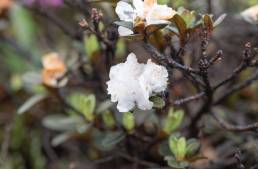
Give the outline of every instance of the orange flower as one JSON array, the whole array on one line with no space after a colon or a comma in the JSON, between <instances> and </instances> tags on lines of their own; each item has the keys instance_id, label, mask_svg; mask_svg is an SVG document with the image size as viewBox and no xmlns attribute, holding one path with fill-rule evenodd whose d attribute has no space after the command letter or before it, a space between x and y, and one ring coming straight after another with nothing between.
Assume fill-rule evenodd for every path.
<instances>
[{"instance_id":1,"label":"orange flower","mask_svg":"<svg viewBox=\"0 0 258 169\"><path fill-rule=\"evenodd\" d=\"M66 66L64 62L60 57L58 53L50 53L44 56L43 57L42 62L43 66L42 75L43 83L48 86L53 87L61 87L65 85L67 83L68 79L66 77L62 77L65 75L66 71Z\"/></svg>"},{"instance_id":2,"label":"orange flower","mask_svg":"<svg viewBox=\"0 0 258 169\"><path fill-rule=\"evenodd\" d=\"M0 14L5 10L9 8L13 3L13 1L11 0L0 0Z\"/></svg>"}]
</instances>

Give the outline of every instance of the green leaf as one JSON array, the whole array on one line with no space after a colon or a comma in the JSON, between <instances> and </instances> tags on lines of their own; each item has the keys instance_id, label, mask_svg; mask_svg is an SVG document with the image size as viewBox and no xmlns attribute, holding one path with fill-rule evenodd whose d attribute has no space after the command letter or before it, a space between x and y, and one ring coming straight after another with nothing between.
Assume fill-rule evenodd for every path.
<instances>
[{"instance_id":1,"label":"green leaf","mask_svg":"<svg viewBox=\"0 0 258 169\"><path fill-rule=\"evenodd\" d=\"M123 39L119 39L117 42L116 47L115 56L118 57L124 56L126 52L126 45L124 40Z\"/></svg>"},{"instance_id":2,"label":"green leaf","mask_svg":"<svg viewBox=\"0 0 258 169\"><path fill-rule=\"evenodd\" d=\"M214 28L221 24L224 20L227 15L228 14L223 14L221 15L217 18L213 24L213 26Z\"/></svg>"},{"instance_id":3,"label":"green leaf","mask_svg":"<svg viewBox=\"0 0 258 169\"><path fill-rule=\"evenodd\" d=\"M128 132L132 132L135 127L135 120L134 115L130 112L125 112L124 114L123 112L123 117L122 122L123 126Z\"/></svg>"},{"instance_id":4,"label":"green leaf","mask_svg":"<svg viewBox=\"0 0 258 169\"><path fill-rule=\"evenodd\" d=\"M26 112L30 109L36 104L41 101L45 99L47 96L45 95L37 94L39 95L35 95L31 97L26 101L25 100L25 104L24 102L17 111L18 114L22 114Z\"/></svg>"},{"instance_id":5,"label":"green leaf","mask_svg":"<svg viewBox=\"0 0 258 169\"><path fill-rule=\"evenodd\" d=\"M12 139L10 141L10 148L15 151L21 148L24 144L26 140L28 131L27 130L25 123L25 114L20 115L16 114L14 114L14 117L12 123L11 133L11 137Z\"/></svg>"},{"instance_id":6,"label":"green leaf","mask_svg":"<svg viewBox=\"0 0 258 169\"><path fill-rule=\"evenodd\" d=\"M165 105L165 101L160 97L156 96L152 96L150 99L150 102L151 100L154 104L153 107L158 108L163 108Z\"/></svg>"},{"instance_id":7,"label":"green leaf","mask_svg":"<svg viewBox=\"0 0 258 169\"><path fill-rule=\"evenodd\" d=\"M177 153L176 158L179 162L180 161L184 160L186 153L186 139L183 137L179 138L179 139L177 143Z\"/></svg>"},{"instance_id":8,"label":"green leaf","mask_svg":"<svg viewBox=\"0 0 258 169\"><path fill-rule=\"evenodd\" d=\"M189 163L185 161L181 162L179 162L172 158L168 158L168 157L165 159L170 167L177 169L183 169L189 167L190 164Z\"/></svg>"},{"instance_id":9,"label":"green leaf","mask_svg":"<svg viewBox=\"0 0 258 169\"><path fill-rule=\"evenodd\" d=\"M179 139L179 137L175 135L171 135L169 138L169 147L171 151L174 155L177 161L183 161L186 155L186 139L184 137L180 137Z\"/></svg>"},{"instance_id":10,"label":"green leaf","mask_svg":"<svg viewBox=\"0 0 258 169\"><path fill-rule=\"evenodd\" d=\"M29 11L20 5L13 5L13 6L10 11L11 21L12 30L16 39L20 45L27 49L33 50L35 49L36 41L36 30L37 30L35 22L33 19L32 15L29 12Z\"/></svg>"},{"instance_id":11,"label":"green leaf","mask_svg":"<svg viewBox=\"0 0 258 169\"><path fill-rule=\"evenodd\" d=\"M168 116L166 118L163 123L163 131L168 134L169 134L174 131L178 128L179 128L182 123L184 116L184 112L185 111L181 110L174 111L172 107L169 110Z\"/></svg>"},{"instance_id":12,"label":"green leaf","mask_svg":"<svg viewBox=\"0 0 258 169\"><path fill-rule=\"evenodd\" d=\"M172 134L169 138L169 146L170 150L174 155L176 157L178 153L177 150L177 145L178 137L173 135Z\"/></svg>"},{"instance_id":13,"label":"green leaf","mask_svg":"<svg viewBox=\"0 0 258 169\"><path fill-rule=\"evenodd\" d=\"M195 11L190 11L185 9L180 15L183 19L185 22L187 26L185 27L190 28L191 28L193 27L196 20L196 15Z\"/></svg>"},{"instance_id":14,"label":"green leaf","mask_svg":"<svg viewBox=\"0 0 258 169\"><path fill-rule=\"evenodd\" d=\"M113 23L119 26L125 27L129 29L133 30L133 23L132 22L122 21L116 21Z\"/></svg>"},{"instance_id":15,"label":"green leaf","mask_svg":"<svg viewBox=\"0 0 258 169\"><path fill-rule=\"evenodd\" d=\"M125 133L122 131L116 131L114 132L106 132L102 141L102 143L101 141L103 147L107 149L111 149L116 145L122 141L125 137Z\"/></svg>"},{"instance_id":16,"label":"green leaf","mask_svg":"<svg viewBox=\"0 0 258 169\"><path fill-rule=\"evenodd\" d=\"M86 132L86 130L87 132L89 128L90 129L92 125L92 123L80 123L78 124L77 124L76 128L76 132L80 134L82 134Z\"/></svg>"},{"instance_id":17,"label":"green leaf","mask_svg":"<svg viewBox=\"0 0 258 169\"><path fill-rule=\"evenodd\" d=\"M96 113L98 114L108 110L110 107L114 105L114 103L112 103L109 99L107 100L106 100L102 102L99 104L98 103L98 107L96 109Z\"/></svg>"},{"instance_id":18,"label":"green leaf","mask_svg":"<svg viewBox=\"0 0 258 169\"><path fill-rule=\"evenodd\" d=\"M119 37L127 40L143 40L144 38L145 37L141 34L134 34L132 35L123 36Z\"/></svg>"},{"instance_id":19,"label":"green leaf","mask_svg":"<svg viewBox=\"0 0 258 169\"><path fill-rule=\"evenodd\" d=\"M167 26L169 24L152 24L145 27L145 29L146 33L149 34L153 33L154 32Z\"/></svg>"},{"instance_id":20,"label":"green leaf","mask_svg":"<svg viewBox=\"0 0 258 169\"><path fill-rule=\"evenodd\" d=\"M173 26L168 26L164 29L166 29L176 35L179 36L179 32L177 28Z\"/></svg>"},{"instance_id":21,"label":"green leaf","mask_svg":"<svg viewBox=\"0 0 258 169\"><path fill-rule=\"evenodd\" d=\"M102 115L102 119L106 127L110 129L114 128L116 125L115 119L114 118L111 112L107 110L100 115Z\"/></svg>"},{"instance_id":22,"label":"green leaf","mask_svg":"<svg viewBox=\"0 0 258 169\"><path fill-rule=\"evenodd\" d=\"M84 115L87 120L89 121L93 121L95 117L94 114L95 107L96 103L96 100L95 95L91 94L87 95L80 93L73 93L69 98L69 103L77 110Z\"/></svg>"},{"instance_id":23,"label":"green leaf","mask_svg":"<svg viewBox=\"0 0 258 169\"><path fill-rule=\"evenodd\" d=\"M93 58L95 53L99 51L100 50L100 46L97 38L96 35L92 34L90 35L85 37L84 39L84 43L87 56L88 57L89 57L90 62Z\"/></svg>"},{"instance_id":24,"label":"green leaf","mask_svg":"<svg viewBox=\"0 0 258 169\"><path fill-rule=\"evenodd\" d=\"M159 144L159 153L163 156L171 156L172 154L172 152L171 152L167 141L163 141L163 142Z\"/></svg>"},{"instance_id":25,"label":"green leaf","mask_svg":"<svg viewBox=\"0 0 258 169\"><path fill-rule=\"evenodd\" d=\"M212 32L213 28L213 22L211 16L207 14L206 13L203 17L203 22L206 29L210 32Z\"/></svg>"},{"instance_id":26,"label":"green leaf","mask_svg":"<svg viewBox=\"0 0 258 169\"><path fill-rule=\"evenodd\" d=\"M50 115L45 117L42 122L43 126L45 126L47 128L58 131L73 131L73 132L77 130L77 126L78 126L83 123L84 123L83 119L77 116L67 116L59 114L54 114L56 115Z\"/></svg>"},{"instance_id":27,"label":"green leaf","mask_svg":"<svg viewBox=\"0 0 258 169\"><path fill-rule=\"evenodd\" d=\"M172 19L172 20L175 24L178 30L180 35L180 39L181 45L184 44L185 38L187 34L187 25L184 20L180 15L176 14L175 14Z\"/></svg>"},{"instance_id":28,"label":"green leaf","mask_svg":"<svg viewBox=\"0 0 258 169\"><path fill-rule=\"evenodd\" d=\"M201 146L199 142L195 139L191 139L187 140L186 154L188 158L189 157L190 157L196 154L200 150L200 146Z\"/></svg>"},{"instance_id":29,"label":"green leaf","mask_svg":"<svg viewBox=\"0 0 258 169\"><path fill-rule=\"evenodd\" d=\"M65 142L71 138L74 134L75 133L68 132L64 132L66 133L62 133L54 137L51 142L51 145L55 147Z\"/></svg>"},{"instance_id":30,"label":"green leaf","mask_svg":"<svg viewBox=\"0 0 258 169\"><path fill-rule=\"evenodd\" d=\"M22 83L22 79L20 75L18 74L13 74L12 76L11 74L10 81L10 86L12 91L20 91L18 90L22 89L23 85Z\"/></svg>"},{"instance_id":31,"label":"green leaf","mask_svg":"<svg viewBox=\"0 0 258 169\"><path fill-rule=\"evenodd\" d=\"M45 169L46 167L46 160L44 155L42 151L42 139L39 131L35 130L31 130L33 131L30 131L30 136L29 147L26 148L29 149L30 162L32 169Z\"/></svg>"}]
</instances>

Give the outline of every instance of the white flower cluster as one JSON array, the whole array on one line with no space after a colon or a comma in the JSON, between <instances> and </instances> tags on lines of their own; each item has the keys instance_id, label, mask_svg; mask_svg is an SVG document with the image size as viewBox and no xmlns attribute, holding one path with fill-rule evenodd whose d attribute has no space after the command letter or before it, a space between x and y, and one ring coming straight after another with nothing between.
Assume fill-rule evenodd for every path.
<instances>
[{"instance_id":1,"label":"white flower cluster","mask_svg":"<svg viewBox=\"0 0 258 169\"><path fill-rule=\"evenodd\" d=\"M258 5L254 5L256 6L253 6L245 10L241 13L242 17L248 22L254 24L258 24Z\"/></svg>"},{"instance_id":2,"label":"white flower cluster","mask_svg":"<svg viewBox=\"0 0 258 169\"><path fill-rule=\"evenodd\" d=\"M118 102L117 107L120 112L127 112L131 110L136 106L142 110L150 110L154 104L148 99L156 93L161 92L166 90L168 81L168 73L165 67L158 65L154 63L150 60L147 61L147 64L142 64L138 63L135 53L130 53L127 58L126 63L121 63L111 67L109 75L110 79L107 83L108 87L107 89L109 94L111 95L111 102Z\"/></svg>"},{"instance_id":3,"label":"white flower cluster","mask_svg":"<svg viewBox=\"0 0 258 169\"><path fill-rule=\"evenodd\" d=\"M145 1L139 0L133 0L133 5L123 1L118 2L115 10L121 21L132 22L134 26L137 20L142 20L140 21L146 22L146 26L154 24L160 24L169 23L167 20L173 17L176 12L171 8L166 5L161 5L157 4L157 0L143 0ZM125 36L133 34L133 31L125 27L121 26L118 29L119 33L121 36Z\"/></svg>"}]
</instances>

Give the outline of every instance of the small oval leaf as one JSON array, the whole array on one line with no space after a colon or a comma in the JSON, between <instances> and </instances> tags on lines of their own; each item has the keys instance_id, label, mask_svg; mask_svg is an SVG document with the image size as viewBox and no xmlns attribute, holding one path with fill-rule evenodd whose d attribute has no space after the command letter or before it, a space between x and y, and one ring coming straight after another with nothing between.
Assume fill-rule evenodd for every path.
<instances>
[{"instance_id":1,"label":"small oval leaf","mask_svg":"<svg viewBox=\"0 0 258 169\"><path fill-rule=\"evenodd\" d=\"M227 15L225 14L223 14L219 16L213 24L213 26L214 28L218 26L218 25L222 23Z\"/></svg>"},{"instance_id":2,"label":"small oval leaf","mask_svg":"<svg viewBox=\"0 0 258 169\"><path fill-rule=\"evenodd\" d=\"M45 95L35 95L31 97L24 103L22 104L24 105L20 106L20 107L17 111L18 114L22 114L24 113L34 106L34 105L43 100L48 96Z\"/></svg>"}]
</instances>

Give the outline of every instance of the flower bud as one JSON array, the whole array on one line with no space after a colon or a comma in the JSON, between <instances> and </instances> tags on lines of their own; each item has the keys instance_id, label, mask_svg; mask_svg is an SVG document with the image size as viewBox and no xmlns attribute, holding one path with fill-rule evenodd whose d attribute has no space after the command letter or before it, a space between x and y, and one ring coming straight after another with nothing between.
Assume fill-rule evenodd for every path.
<instances>
[{"instance_id":1,"label":"flower bud","mask_svg":"<svg viewBox=\"0 0 258 169\"><path fill-rule=\"evenodd\" d=\"M134 115L130 112L125 112L124 114L123 112L123 116L122 123L124 128L130 133L132 132L135 127L135 120Z\"/></svg>"},{"instance_id":2,"label":"flower bud","mask_svg":"<svg viewBox=\"0 0 258 169\"><path fill-rule=\"evenodd\" d=\"M108 109L107 111L103 112L102 115L102 119L106 127L110 129L113 129L115 126L116 125L115 120L112 114Z\"/></svg>"}]
</instances>

